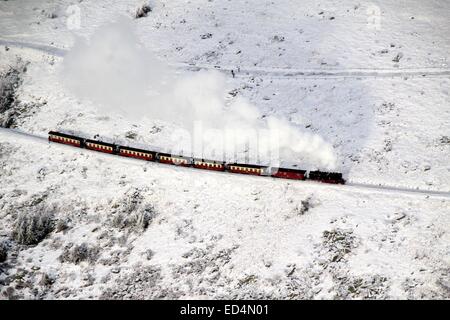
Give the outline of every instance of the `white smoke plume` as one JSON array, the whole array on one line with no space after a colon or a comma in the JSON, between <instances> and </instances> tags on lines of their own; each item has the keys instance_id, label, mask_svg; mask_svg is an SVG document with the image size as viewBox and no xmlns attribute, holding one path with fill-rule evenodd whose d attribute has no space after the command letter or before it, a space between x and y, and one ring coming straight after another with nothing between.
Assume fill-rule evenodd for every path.
<instances>
[{"instance_id":1,"label":"white smoke plume","mask_svg":"<svg viewBox=\"0 0 450 320\"><path fill-rule=\"evenodd\" d=\"M223 158L233 160L234 155L245 150L254 155L250 158L263 159L263 155L271 154L272 163L280 158L294 162L298 160L307 161L320 168L334 169L336 161L332 146L320 137L302 130L284 120L269 116L263 120L260 111L248 101L240 97L228 103L226 98L227 94L226 76L216 71L202 71L176 78L175 72L165 63L159 60L150 52L140 45L131 23L126 20L121 20L110 25L99 28L88 41L78 38L70 53L64 59L62 72L63 82L77 97L94 102L103 113L120 113L136 119L145 117L175 123L184 128L191 138L192 146L199 142L195 132L201 126L201 149L193 147L194 156L200 157L210 155L220 156L226 154Z\"/></svg>"},{"instance_id":2,"label":"white smoke plume","mask_svg":"<svg viewBox=\"0 0 450 320\"><path fill-rule=\"evenodd\" d=\"M137 117L141 116L145 108L150 90L160 92L164 84L162 77L169 77L170 73L162 63L140 45L131 23L123 18L121 21L99 28L88 41L82 38L77 38L74 46L64 59L62 74L62 80L73 93L80 98L90 100L96 103L98 107L109 113L114 112L119 112Z\"/></svg>"}]
</instances>

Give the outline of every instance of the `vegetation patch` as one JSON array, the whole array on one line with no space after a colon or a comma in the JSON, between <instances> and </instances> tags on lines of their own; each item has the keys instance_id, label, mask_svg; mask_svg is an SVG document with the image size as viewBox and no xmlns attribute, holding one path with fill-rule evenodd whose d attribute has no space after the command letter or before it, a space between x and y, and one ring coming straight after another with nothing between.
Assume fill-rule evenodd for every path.
<instances>
[{"instance_id":1,"label":"vegetation patch","mask_svg":"<svg viewBox=\"0 0 450 320\"><path fill-rule=\"evenodd\" d=\"M30 208L28 212L28 210L20 213L17 217L16 221L13 227L12 238L18 243L24 245L35 245L37 244L47 237L47 235L53 231L54 227L54 217L53 213L48 211L45 207L39 207L38 209Z\"/></svg>"}]
</instances>

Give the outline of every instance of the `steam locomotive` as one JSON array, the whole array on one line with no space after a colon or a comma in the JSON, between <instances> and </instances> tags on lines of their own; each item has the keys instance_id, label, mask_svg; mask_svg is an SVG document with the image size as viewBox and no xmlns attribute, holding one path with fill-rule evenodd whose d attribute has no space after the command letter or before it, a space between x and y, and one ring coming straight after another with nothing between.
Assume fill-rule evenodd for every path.
<instances>
[{"instance_id":1,"label":"steam locomotive","mask_svg":"<svg viewBox=\"0 0 450 320\"><path fill-rule=\"evenodd\" d=\"M73 146L110 154L150 161L199 169L260 176L268 176L278 178L300 180L309 180L326 183L335 184L346 184L341 173L317 171L309 171L297 169L270 167L250 164L232 163L196 158L187 157L123 146L95 140L87 139L53 131L49 131L49 141Z\"/></svg>"}]
</instances>

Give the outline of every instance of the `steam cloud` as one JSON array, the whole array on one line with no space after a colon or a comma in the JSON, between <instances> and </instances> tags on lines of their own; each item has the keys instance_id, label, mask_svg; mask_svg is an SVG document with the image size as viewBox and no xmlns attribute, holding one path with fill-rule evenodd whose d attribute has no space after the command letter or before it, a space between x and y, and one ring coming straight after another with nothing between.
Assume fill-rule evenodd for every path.
<instances>
[{"instance_id":1,"label":"steam cloud","mask_svg":"<svg viewBox=\"0 0 450 320\"><path fill-rule=\"evenodd\" d=\"M202 71L177 78L174 71L139 44L139 40L134 31L132 24L127 20L121 20L110 25L99 28L88 41L78 38L71 52L64 59L62 71L62 80L70 90L79 98L94 102L103 113L121 113L129 117L138 118L146 117L175 123L187 130L191 136L195 136L195 131L201 124L203 149L199 155L193 148L194 156L206 156L204 153L217 155L226 152L230 161L237 149L269 154L285 159L307 161L321 168L334 169L336 161L332 146L318 136L296 127L284 120L269 116L263 120L259 110L245 99L239 97L228 103L226 99L227 89L225 76L216 71ZM227 143L230 133L233 137L232 144ZM255 135L254 132L265 133Z\"/></svg>"}]
</instances>

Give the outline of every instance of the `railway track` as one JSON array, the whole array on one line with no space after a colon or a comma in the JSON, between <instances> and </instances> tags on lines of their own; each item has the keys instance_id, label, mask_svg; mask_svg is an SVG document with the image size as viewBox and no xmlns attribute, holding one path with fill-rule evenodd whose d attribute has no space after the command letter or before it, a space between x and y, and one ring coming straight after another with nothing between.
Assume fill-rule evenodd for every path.
<instances>
[{"instance_id":1,"label":"railway track","mask_svg":"<svg viewBox=\"0 0 450 320\"><path fill-rule=\"evenodd\" d=\"M416 188L408 188L399 186L381 185L360 182L351 180L343 185L331 185L318 182L301 180L297 182L299 183L311 184L323 186L325 188L338 188L347 191L363 191L394 194L411 195L419 195L436 198L450 199L450 191L428 190ZM0 128L0 142L5 141L14 143L14 141L19 141L48 144L48 137L37 135L27 133L19 130ZM100 157L115 157L112 155L92 151L84 148L83 151L96 154ZM73 147L62 144L52 144L52 147L59 148L74 149ZM142 163L142 160L121 157L120 159L134 163ZM249 176L249 178L255 178L259 179L263 178L270 179L270 177L254 176ZM213 174L228 174L225 172L213 172ZM296 180L289 180L293 184ZM190 168L182 168L188 170Z\"/></svg>"},{"instance_id":2,"label":"railway track","mask_svg":"<svg viewBox=\"0 0 450 320\"><path fill-rule=\"evenodd\" d=\"M450 77L450 69L442 68L411 68L407 69L403 68L393 69L294 69L268 68L242 68L238 71L229 66L194 65L185 63L179 63L171 65L179 69L193 72L201 70L216 70L228 73L235 72L236 77L242 77L257 76L283 79L308 78L316 79L351 78L382 78L405 77ZM354 188L365 189L374 191L417 194L450 198L450 191L441 191L427 190L415 188L408 188L396 186L390 186L365 183L350 180L342 187L347 188ZM0 45L25 48L39 51L54 56L63 58L69 50L54 46L31 42L27 42L9 39L0 39ZM0 137L4 136L8 136L12 139L19 138L33 140L37 142L48 142L48 137L35 135L15 130L0 128ZM307 183L316 183L314 182L304 182Z\"/></svg>"}]
</instances>

